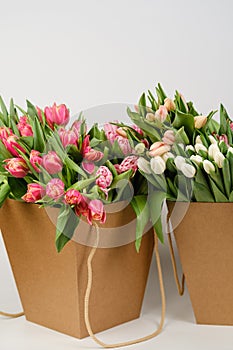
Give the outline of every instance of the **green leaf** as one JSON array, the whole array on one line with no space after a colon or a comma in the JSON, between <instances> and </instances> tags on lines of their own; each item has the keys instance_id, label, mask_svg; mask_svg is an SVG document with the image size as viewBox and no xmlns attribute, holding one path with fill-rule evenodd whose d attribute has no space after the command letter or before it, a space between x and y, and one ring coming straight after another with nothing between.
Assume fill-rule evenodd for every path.
<instances>
[{"instance_id":1,"label":"green leaf","mask_svg":"<svg viewBox=\"0 0 233 350\"><path fill-rule=\"evenodd\" d=\"M223 171L223 178L225 190L227 197L229 198L231 190L231 178L230 167L229 162L227 158L225 158L223 164L222 173Z\"/></svg>"},{"instance_id":2,"label":"green leaf","mask_svg":"<svg viewBox=\"0 0 233 350\"><path fill-rule=\"evenodd\" d=\"M163 244L164 241L162 227L161 218L162 206L164 201L166 197L166 192L158 191L154 191L156 190L152 189L149 194L149 200L150 216L153 226L159 239Z\"/></svg>"},{"instance_id":3,"label":"green leaf","mask_svg":"<svg viewBox=\"0 0 233 350\"><path fill-rule=\"evenodd\" d=\"M208 126L209 134L219 134L219 130L220 126L218 122L215 120L211 119L209 123L208 122Z\"/></svg>"},{"instance_id":4,"label":"green leaf","mask_svg":"<svg viewBox=\"0 0 233 350\"><path fill-rule=\"evenodd\" d=\"M138 105L140 116L141 114L144 118L147 112L146 109L146 98L145 93L143 93L139 100Z\"/></svg>"},{"instance_id":5,"label":"green leaf","mask_svg":"<svg viewBox=\"0 0 233 350\"><path fill-rule=\"evenodd\" d=\"M137 252L139 252L142 238L144 230L149 220L149 209L147 201L147 196L141 195L137 196L134 196L131 202L130 203L135 212L137 217L136 230L136 239L135 244Z\"/></svg>"},{"instance_id":6,"label":"green leaf","mask_svg":"<svg viewBox=\"0 0 233 350\"><path fill-rule=\"evenodd\" d=\"M210 182L211 186L214 196L216 202L228 202L228 200L226 196L221 192L213 180L210 177Z\"/></svg>"},{"instance_id":7,"label":"green leaf","mask_svg":"<svg viewBox=\"0 0 233 350\"><path fill-rule=\"evenodd\" d=\"M194 187L193 192L194 190L194 196L197 202L213 202L215 201L213 196L211 192L208 187L205 186L201 183L197 183L199 182L194 181Z\"/></svg>"},{"instance_id":8,"label":"green leaf","mask_svg":"<svg viewBox=\"0 0 233 350\"><path fill-rule=\"evenodd\" d=\"M221 134L226 134L227 132L227 126L229 118L229 117L226 110L222 104L220 104L220 128L219 132L221 136Z\"/></svg>"},{"instance_id":9,"label":"green leaf","mask_svg":"<svg viewBox=\"0 0 233 350\"><path fill-rule=\"evenodd\" d=\"M33 132L34 146L33 144L34 149L35 149L41 152L44 152L45 148L45 141L43 131L38 119L36 118L35 118L32 126Z\"/></svg>"},{"instance_id":10,"label":"green leaf","mask_svg":"<svg viewBox=\"0 0 233 350\"><path fill-rule=\"evenodd\" d=\"M233 202L233 191L232 191L229 197L229 202Z\"/></svg>"},{"instance_id":11,"label":"green leaf","mask_svg":"<svg viewBox=\"0 0 233 350\"><path fill-rule=\"evenodd\" d=\"M194 131L194 119L193 115L186 113L181 112L178 110L176 110L176 113L175 118L172 125L174 128L179 129L182 127L184 127L184 129L189 138L189 140L192 140L192 138Z\"/></svg>"},{"instance_id":12,"label":"green leaf","mask_svg":"<svg viewBox=\"0 0 233 350\"><path fill-rule=\"evenodd\" d=\"M0 160L4 160L12 157L11 153L6 149L1 140L0 141Z\"/></svg>"},{"instance_id":13,"label":"green leaf","mask_svg":"<svg viewBox=\"0 0 233 350\"><path fill-rule=\"evenodd\" d=\"M37 117L37 111L33 104L29 101L27 99L26 103L27 101L27 114L29 114L29 116L33 119L31 120L38 119L34 117Z\"/></svg>"},{"instance_id":14,"label":"green leaf","mask_svg":"<svg viewBox=\"0 0 233 350\"><path fill-rule=\"evenodd\" d=\"M111 172L113 176L114 177L118 176L118 174L115 167L114 166L108 159L105 164Z\"/></svg>"},{"instance_id":15,"label":"green leaf","mask_svg":"<svg viewBox=\"0 0 233 350\"><path fill-rule=\"evenodd\" d=\"M5 104L1 96L0 97L0 105L4 119L4 124L7 126L9 126L8 121L8 112Z\"/></svg>"},{"instance_id":16,"label":"green leaf","mask_svg":"<svg viewBox=\"0 0 233 350\"><path fill-rule=\"evenodd\" d=\"M112 185L111 183L111 188L115 188L117 187L117 183L122 180L126 180L128 181L131 177L133 174L134 173L132 169L129 169L129 170L123 173L116 176L115 177L113 180Z\"/></svg>"},{"instance_id":17,"label":"green leaf","mask_svg":"<svg viewBox=\"0 0 233 350\"><path fill-rule=\"evenodd\" d=\"M56 247L58 252L61 252L65 245L70 241L79 222L79 217L76 216L72 209L68 206L62 206L60 210L60 213L57 220L56 239Z\"/></svg>"},{"instance_id":18,"label":"green leaf","mask_svg":"<svg viewBox=\"0 0 233 350\"><path fill-rule=\"evenodd\" d=\"M227 158L229 162L230 171L231 177L231 182L230 180L232 187L231 186L231 191L233 190L232 186L233 188L233 155L230 151L229 153L228 151Z\"/></svg>"},{"instance_id":19,"label":"green leaf","mask_svg":"<svg viewBox=\"0 0 233 350\"><path fill-rule=\"evenodd\" d=\"M21 200L22 196L27 192L27 184L25 181L25 180L17 178L9 177L8 179L8 183L10 187L10 190L15 199L20 200Z\"/></svg>"},{"instance_id":20,"label":"green leaf","mask_svg":"<svg viewBox=\"0 0 233 350\"><path fill-rule=\"evenodd\" d=\"M79 174L86 179L87 178L87 174L82 170L82 168L71 159L67 156L64 160L65 165L76 172L77 173Z\"/></svg>"},{"instance_id":21,"label":"green leaf","mask_svg":"<svg viewBox=\"0 0 233 350\"><path fill-rule=\"evenodd\" d=\"M9 185L7 184L9 183L4 183L0 185L0 207L1 207L8 196L11 190Z\"/></svg>"},{"instance_id":22,"label":"green leaf","mask_svg":"<svg viewBox=\"0 0 233 350\"><path fill-rule=\"evenodd\" d=\"M175 135L175 138L178 143L182 143L188 145L189 143L189 139L184 129L184 126L180 128Z\"/></svg>"},{"instance_id":23,"label":"green leaf","mask_svg":"<svg viewBox=\"0 0 233 350\"><path fill-rule=\"evenodd\" d=\"M70 187L70 189L74 189L80 191L86 188L93 183L95 183L97 177L92 178L83 180L81 180L77 182Z\"/></svg>"}]
</instances>

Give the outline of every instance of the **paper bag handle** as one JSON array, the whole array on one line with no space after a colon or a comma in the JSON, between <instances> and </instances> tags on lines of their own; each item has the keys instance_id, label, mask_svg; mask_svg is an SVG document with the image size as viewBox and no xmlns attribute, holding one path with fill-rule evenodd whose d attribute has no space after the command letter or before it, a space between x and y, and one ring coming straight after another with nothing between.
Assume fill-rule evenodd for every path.
<instances>
[{"instance_id":1,"label":"paper bag handle","mask_svg":"<svg viewBox=\"0 0 233 350\"><path fill-rule=\"evenodd\" d=\"M158 246L158 238L154 230L154 251L156 259L157 264L159 281L161 294L162 307L161 314L161 318L159 326L157 330L151 334L144 337L129 341L120 343L112 344L107 344L97 338L94 334L90 323L89 314L89 302L92 286L93 274L92 265L92 261L98 247L99 239L99 229L98 224L94 223L96 230L96 234L97 236L95 245L92 249L90 253L87 261L88 275L88 280L84 304L85 322L87 330L92 339L99 345L105 348L115 348L127 346L137 344L151 339L155 337L160 334L163 328L164 323L165 319L166 307L166 300L163 279L162 271L159 253Z\"/></svg>"},{"instance_id":2,"label":"paper bag handle","mask_svg":"<svg viewBox=\"0 0 233 350\"><path fill-rule=\"evenodd\" d=\"M169 229L167 230L168 236L168 241L170 254L173 270L175 280L178 292L181 297L184 293L185 289L185 276L183 272L182 276L182 280L181 283L180 283L178 275L177 267L174 250L172 240L171 234L169 230Z\"/></svg>"}]
</instances>

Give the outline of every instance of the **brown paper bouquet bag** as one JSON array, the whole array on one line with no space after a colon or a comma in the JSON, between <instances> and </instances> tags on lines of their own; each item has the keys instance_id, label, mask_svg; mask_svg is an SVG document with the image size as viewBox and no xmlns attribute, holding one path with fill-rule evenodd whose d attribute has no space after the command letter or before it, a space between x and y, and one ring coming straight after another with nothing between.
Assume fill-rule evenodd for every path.
<instances>
[{"instance_id":1,"label":"brown paper bouquet bag","mask_svg":"<svg viewBox=\"0 0 233 350\"><path fill-rule=\"evenodd\" d=\"M168 202L168 205L171 224L174 228L174 234L183 270L191 300L197 324L228 325L233 325L233 240L232 217L233 203L203 203L199 202L187 203L176 203ZM177 220L182 217L184 218L178 224ZM175 210L172 214L172 212L175 206Z\"/></svg>"},{"instance_id":2,"label":"brown paper bouquet bag","mask_svg":"<svg viewBox=\"0 0 233 350\"><path fill-rule=\"evenodd\" d=\"M58 254L54 245L55 227L45 210L34 204L26 204L11 200L7 200L0 212L0 225L18 289L27 320L78 338L82 338L88 336L84 318L84 298L87 282L87 261L91 248L72 241ZM94 333L99 332L139 317L143 300L153 249L153 233L151 229L143 237L140 253L136 252L134 242L114 248L98 248L93 263L93 283L89 309L91 322ZM107 215L107 220L103 227L109 229L109 235L113 227L125 225L133 221L129 226L132 234L135 235L135 215L131 207L127 206L123 210ZM90 233L91 227L85 223L81 223L78 228L76 234L80 232L87 237Z\"/></svg>"}]
</instances>

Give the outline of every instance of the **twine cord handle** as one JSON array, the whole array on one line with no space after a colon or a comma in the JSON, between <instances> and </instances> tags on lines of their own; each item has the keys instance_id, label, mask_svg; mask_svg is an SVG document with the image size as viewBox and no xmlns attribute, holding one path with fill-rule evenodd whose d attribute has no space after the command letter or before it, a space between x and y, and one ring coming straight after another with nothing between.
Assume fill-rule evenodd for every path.
<instances>
[{"instance_id":1,"label":"twine cord handle","mask_svg":"<svg viewBox=\"0 0 233 350\"><path fill-rule=\"evenodd\" d=\"M157 330L151 334L144 337L138 339L120 343L112 344L107 344L97 338L94 334L90 323L89 314L89 303L92 286L93 276L92 261L98 247L100 234L98 225L95 222L94 224L96 231L96 245L92 248L87 261L88 277L88 281L85 295L84 306L84 314L86 327L90 336L96 343L102 347L107 348L115 348L127 346L137 344L151 339L155 337L160 334L163 328L164 323L165 319L166 307L166 300L163 279L162 271L159 253L158 246L158 238L154 230L154 251L156 259L157 264L159 281L161 296L162 305L161 314L161 318L159 326Z\"/></svg>"},{"instance_id":2,"label":"twine cord handle","mask_svg":"<svg viewBox=\"0 0 233 350\"><path fill-rule=\"evenodd\" d=\"M24 312L18 313L13 314L4 312L2 311L0 311L0 316L11 318L18 318L24 315Z\"/></svg>"},{"instance_id":3,"label":"twine cord handle","mask_svg":"<svg viewBox=\"0 0 233 350\"><path fill-rule=\"evenodd\" d=\"M168 236L168 241L170 254L173 270L175 281L179 295L182 296L183 296L185 289L185 276L183 272L182 276L182 280L180 284L178 274L176 260L174 251L172 239L171 234L169 230L169 229L167 230Z\"/></svg>"}]
</instances>

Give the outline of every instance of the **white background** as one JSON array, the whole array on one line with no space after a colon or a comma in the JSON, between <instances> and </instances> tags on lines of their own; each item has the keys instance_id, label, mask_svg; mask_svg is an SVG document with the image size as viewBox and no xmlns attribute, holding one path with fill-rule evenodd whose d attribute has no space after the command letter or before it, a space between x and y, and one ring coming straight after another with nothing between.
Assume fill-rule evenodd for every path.
<instances>
[{"instance_id":1,"label":"white background","mask_svg":"<svg viewBox=\"0 0 233 350\"><path fill-rule=\"evenodd\" d=\"M0 92L6 101L12 96L18 104L24 106L26 98L40 106L49 105L55 101L59 103L65 102L71 109L73 114L96 105L115 102L133 104L144 90L151 89L160 81L170 95L177 88L184 93L187 98L195 101L198 109L204 114L218 107L220 101L227 105L229 113L233 114L233 101L232 97L233 83L233 23L232 19L233 2L229 0L213 1L197 0L193 1L107 0L25 1L0 0ZM177 296L166 246L161 249L168 303L166 324L163 333L153 341L131 347L138 349L194 349L198 348L231 350L233 346L233 331L231 327L196 326L187 292L183 299ZM0 319L0 349L8 350L19 349L25 350L70 349L91 349L96 347L90 339L80 341L29 323L23 318L16 320ZM145 300L142 319L104 333L101 338L109 342L125 340L149 333L157 326L160 302L156 284L156 270L152 268ZM2 242L0 242L0 308L9 311L20 311L20 305ZM112 115L90 116L89 122L110 120Z\"/></svg>"}]
</instances>

